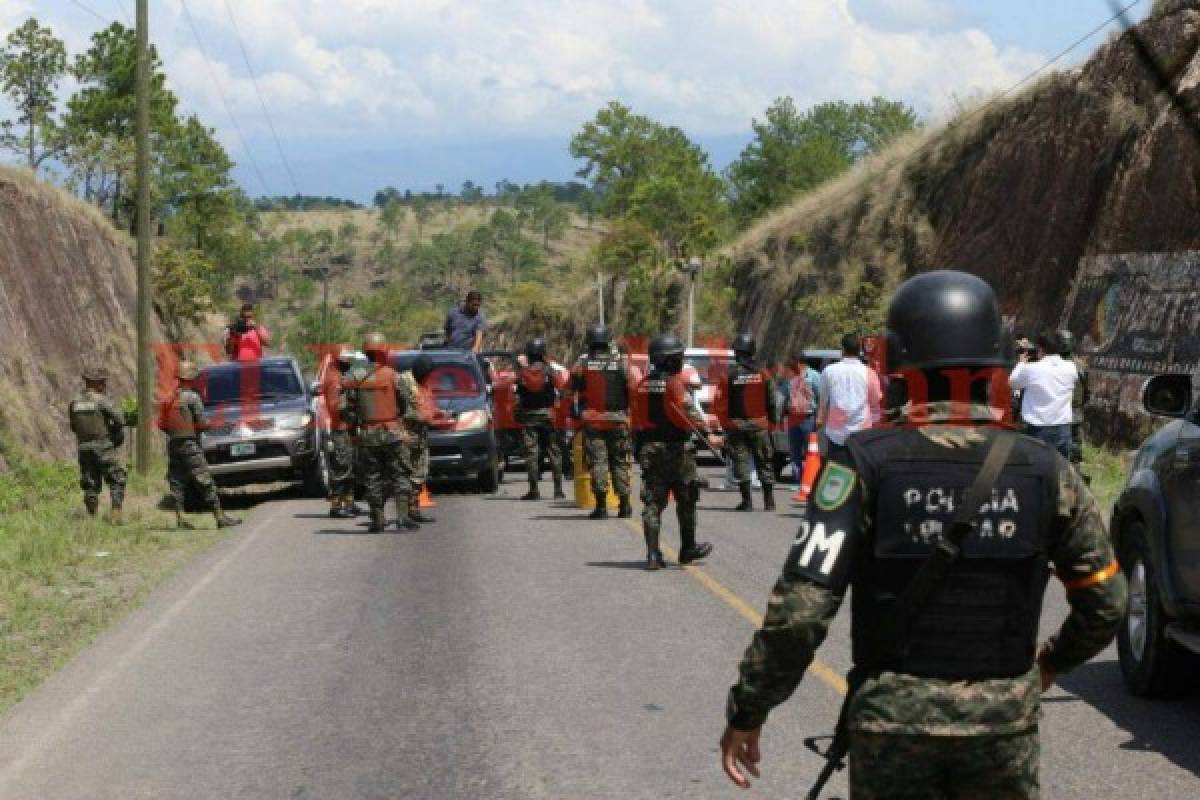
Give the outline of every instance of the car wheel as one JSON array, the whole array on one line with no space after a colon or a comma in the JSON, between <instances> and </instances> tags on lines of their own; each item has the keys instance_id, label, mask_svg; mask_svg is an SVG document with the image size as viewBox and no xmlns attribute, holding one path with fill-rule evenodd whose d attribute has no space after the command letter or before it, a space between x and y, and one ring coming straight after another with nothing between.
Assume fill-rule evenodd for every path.
<instances>
[{"instance_id":1,"label":"car wheel","mask_svg":"<svg viewBox=\"0 0 1200 800\"><path fill-rule=\"evenodd\" d=\"M479 472L477 482L479 493L490 494L497 492L499 482L498 475L498 463L495 461L491 461Z\"/></svg>"},{"instance_id":2,"label":"car wheel","mask_svg":"<svg viewBox=\"0 0 1200 800\"><path fill-rule=\"evenodd\" d=\"M1147 540L1144 521L1134 518L1124 525L1121 564L1129 584L1129 598L1125 617L1117 635L1119 660L1126 686L1133 695L1148 697L1165 697L1182 689L1183 669L1188 654L1166 637L1165 632L1169 620L1161 604L1158 581Z\"/></svg>"},{"instance_id":3,"label":"car wheel","mask_svg":"<svg viewBox=\"0 0 1200 800\"><path fill-rule=\"evenodd\" d=\"M304 474L304 491L306 496L314 498L327 498L329 493L330 479L328 461L327 456L323 448L318 448L317 454L307 468Z\"/></svg>"}]
</instances>

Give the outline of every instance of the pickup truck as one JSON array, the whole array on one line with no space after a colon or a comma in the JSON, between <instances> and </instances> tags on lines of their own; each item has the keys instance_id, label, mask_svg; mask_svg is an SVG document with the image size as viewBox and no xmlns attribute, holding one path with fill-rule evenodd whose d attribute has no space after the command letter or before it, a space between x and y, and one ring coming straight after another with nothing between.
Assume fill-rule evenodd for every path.
<instances>
[{"instance_id":1,"label":"pickup truck","mask_svg":"<svg viewBox=\"0 0 1200 800\"><path fill-rule=\"evenodd\" d=\"M1200 411L1191 375L1161 375L1148 381L1143 390L1143 404L1149 413L1174 420L1148 438L1138 450L1127 483L1114 506L1111 529L1121 566L1129 581L1129 601L1126 618L1118 634L1119 659L1126 686L1135 696L1169 696L1194 683L1195 670L1200 664Z\"/></svg>"}]
</instances>

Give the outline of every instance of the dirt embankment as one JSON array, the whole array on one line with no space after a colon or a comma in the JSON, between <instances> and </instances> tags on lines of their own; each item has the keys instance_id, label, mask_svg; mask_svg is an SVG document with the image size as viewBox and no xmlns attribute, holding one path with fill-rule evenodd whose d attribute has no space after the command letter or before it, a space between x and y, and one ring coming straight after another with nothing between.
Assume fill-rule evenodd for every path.
<instances>
[{"instance_id":1,"label":"dirt embankment","mask_svg":"<svg viewBox=\"0 0 1200 800\"><path fill-rule=\"evenodd\" d=\"M888 290L908 275L937 268L961 268L983 276L998 290L1004 311L1018 333L1035 333L1068 324L1102 372L1094 416L1108 439L1137 434L1128 424L1099 423L1117 409L1133 414L1137 383L1159 368L1183 371L1196 368L1191 355L1169 344L1180 336L1196 335L1200 296L1172 299L1170 315L1113 314L1115 304L1153 299L1164 285L1200 287L1200 266L1192 251L1200 249L1200 148L1138 58L1128 36L1106 43L1083 68L1048 76L1023 93L961 115L947 124L915 135L758 225L733 245L739 320L762 337L768 355L778 356L799 347L831 344L812 340L817 327L804 298L849 290L866 281ZM1200 3L1167 0L1138 29L1173 74L1189 101L1200 104ZM1170 272L1169 279L1145 269L1108 268L1097 279L1096 258L1127 255Z\"/></svg>"},{"instance_id":2,"label":"dirt embankment","mask_svg":"<svg viewBox=\"0 0 1200 800\"><path fill-rule=\"evenodd\" d=\"M86 360L99 360L109 370L109 393L117 399L135 394L136 343L135 338L136 273L131 240L112 227L99 212L51 186L38 182L26 171L0 167L0 430L28 450L58 458L72 457L74 444L65 415L65 405L80 386L79 370Z\"/></svg>"}]
</instances>

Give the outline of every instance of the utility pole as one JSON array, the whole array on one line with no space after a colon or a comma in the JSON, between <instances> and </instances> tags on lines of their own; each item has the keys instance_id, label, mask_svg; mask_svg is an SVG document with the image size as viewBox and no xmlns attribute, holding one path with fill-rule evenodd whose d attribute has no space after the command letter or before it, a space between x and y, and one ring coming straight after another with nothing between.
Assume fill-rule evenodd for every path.
<instances>
[{"instance_id":1,"label":"utility pole","mask_svg":"<svg viewBox=\"0 0 1200 800\"><path fill-rule=\"evenodd\" d=\"M605 311L604 288L604 278L603 273L597 273L598 300L599 302L599 324L603 326L605 323Z\"/></svg>"},{"instance_id":2,"label":"utility pole","mask_svg":"<svg viewBox=\"0 0 1200 800\"><path fill-rule=\"evenodd\" d=\"M154 369L150 339L152 306L151 270L150 155L149 117L150 95L149 21L148 0L136 0L136 27L137 49L136 80L136 171L137 299L137 386L138 420L136 440L135 466L139 474L146 475L150 469L151 446L151 419L155 412Z\"/></svg>"}]
</instances>

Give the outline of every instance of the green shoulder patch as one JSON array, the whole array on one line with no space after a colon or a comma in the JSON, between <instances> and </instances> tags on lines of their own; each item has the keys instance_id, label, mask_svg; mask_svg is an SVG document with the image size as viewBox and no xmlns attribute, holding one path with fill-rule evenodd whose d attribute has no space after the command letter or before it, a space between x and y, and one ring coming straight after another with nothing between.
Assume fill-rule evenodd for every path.
<instances>
[{"instance_id":1,"label":"green shoulder patch","mask_svg":"<svg viewBox=\"0 0 1200 800\"><path fill-rule=\"evenodd\" d=\"M815 503L820 510L831 512L841 508L849 498L858 476L852 469L836 462L829 462L821 474L821 478L815 492Z\"/></svg>"}]
</instances>

